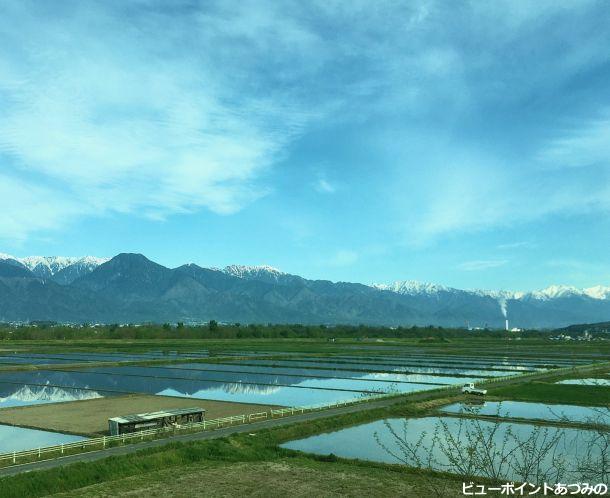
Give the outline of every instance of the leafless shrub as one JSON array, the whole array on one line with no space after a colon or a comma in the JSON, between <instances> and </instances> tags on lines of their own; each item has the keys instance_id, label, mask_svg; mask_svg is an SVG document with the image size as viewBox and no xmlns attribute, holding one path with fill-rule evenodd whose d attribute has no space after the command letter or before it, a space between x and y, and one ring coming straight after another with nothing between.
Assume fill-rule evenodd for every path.
<instances>
[{"instance_id":1,"label":"leafless shrub","mask_svg":"<svg viewBox=\"0 0 610 498\"><path fill-rule=\"evenodd\" d=\"M409 436L409 421L403 421L401 430L388 421L383 422L390 436L388 444L378 433L374 433L377 444L396 460L401 463L430 471L443 471L458 475L465 481L472 481L482 477L497 481L544 482L558 482L567 470L567 463L560 449L562 440L567 436L563 429L535 426L526 435L514 430L513 424L502 421L500 416L494 421L460 417L451 419L452 423L440 418L430 433L422 432L414 442ZM446 496L446 485L428 473L427 483L433 496Z\"/></svg>"}]
</instances>

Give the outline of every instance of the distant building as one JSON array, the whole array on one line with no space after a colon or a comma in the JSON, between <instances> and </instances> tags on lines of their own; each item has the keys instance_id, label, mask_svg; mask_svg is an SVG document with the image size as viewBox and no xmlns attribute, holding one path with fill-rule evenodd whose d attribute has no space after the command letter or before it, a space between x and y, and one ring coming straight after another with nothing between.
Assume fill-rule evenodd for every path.
<instances>
[{"instance_id":1,"label":"distant building","mask_svg":"<svg viewBox=\"0 0 610 498\"><path fill-rule=\"evenodd\" d=\"M182 425L190 423L203 422L206 410L200 408L186 408L148 413L128 415L117 417L109 418L109 429L110 435L116 435L178 425Z\"/></svg>"}]
</instances>

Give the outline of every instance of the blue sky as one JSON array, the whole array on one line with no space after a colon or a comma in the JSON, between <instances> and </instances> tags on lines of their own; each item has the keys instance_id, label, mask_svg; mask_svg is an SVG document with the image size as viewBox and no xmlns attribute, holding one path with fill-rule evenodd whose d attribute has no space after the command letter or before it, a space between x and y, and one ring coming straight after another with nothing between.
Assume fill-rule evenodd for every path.
<instances>
[{"instance_id":1,"label":"blue sky","mask_svg":"<svg viewBox=\"0 0 610 498\"><path fill-rule=\"evenodd\" d=\"M558 283L585 286L610 283L610 24L610 3L580 0L467 2L189 1L124 0L47 2L3 0L0 27L0 251L18 255L45 254L110 256L123 251L140 252L169 267L192 261L203 266L266 264L311 278L369 282L415 279L466 288L480 287L528 290Z\"/></svg>"}]
</instances>

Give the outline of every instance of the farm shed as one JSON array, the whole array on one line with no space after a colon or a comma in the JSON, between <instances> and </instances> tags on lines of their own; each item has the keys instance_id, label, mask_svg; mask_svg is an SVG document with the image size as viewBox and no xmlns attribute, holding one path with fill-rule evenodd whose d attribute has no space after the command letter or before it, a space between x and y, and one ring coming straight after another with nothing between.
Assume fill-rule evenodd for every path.
<instances>
[{"instance_id":1,"label":"farm shed","mask_svg":"<svg viewBox=\"0 0 610 498\"><path fill-rule=\"evenodd\" d=\"M115 435L172 426L204 421L205 409L199 408L181 408L179 409L169 410L147 413L128 415L108 419L110 435Z\"/></svg>"}]
</instances>

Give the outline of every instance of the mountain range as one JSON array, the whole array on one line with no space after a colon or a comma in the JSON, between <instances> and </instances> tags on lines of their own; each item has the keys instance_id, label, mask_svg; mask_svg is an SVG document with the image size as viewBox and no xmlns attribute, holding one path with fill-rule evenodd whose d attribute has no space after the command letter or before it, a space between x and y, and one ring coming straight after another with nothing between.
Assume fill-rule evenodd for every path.
<instances>
[{"instance_id":1,"label":"mountain range","mask_svg":"<svg viewBox=\"0 0 610 498\"><path fill-rule=\"evenodd\" d=\"M176 322L199 323L213 319L224 322L259 323L357 324L401 326L426 325L504 328L507 318L511 327L530 328L556 328L576 323L610 321L610 287L599 286L583 289L567 286L552 286L540 291L524 292L465 290L411 281L367 285L356 283L311 280L266 266L229 266L223 269L201 267L192 263L171 269L151 261L141 254L122 253L111 259L89 257L37 257L19 258L0 254L0 322L47 320L69 323L95 322L100 323Z\"/></svg>"}]
</instances>

